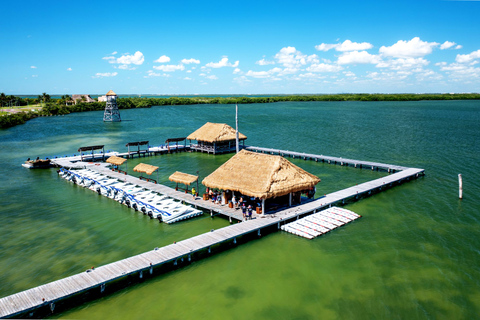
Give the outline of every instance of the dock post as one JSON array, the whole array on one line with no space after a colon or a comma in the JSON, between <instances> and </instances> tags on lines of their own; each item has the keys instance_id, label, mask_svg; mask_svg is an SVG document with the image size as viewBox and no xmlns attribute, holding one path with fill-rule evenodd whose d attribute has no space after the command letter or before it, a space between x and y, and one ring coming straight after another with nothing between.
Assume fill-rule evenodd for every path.
<instances>
[{"instance_id":1,"label":"dock post","mask_svg":"<svg viewBox=\"0 0 480 320\"><path fill-rule=\"evenodd\" d=\"M459 186L459 199L463 199L463 186L462 175L460 174L458 174Z\"/></svg>"},{"instance_id":2,"label":"dock post","mask_svg":"<svg viewBox=\"0 0 480 320\"><path fill-rule=\"evenodd\" d=\"M229 223L232 224L232 218L233 217L229 216Z\"/></svg>"},{"instance_id":3,"label":"dock post","mask_svg":"<svg viewBox=\"0 0 480 320\"><path fill-rule=\"evenodd\" d=\"M260 229L258 229L257 235L260 237L261 236Z\"/></svg>"}]
</instances>

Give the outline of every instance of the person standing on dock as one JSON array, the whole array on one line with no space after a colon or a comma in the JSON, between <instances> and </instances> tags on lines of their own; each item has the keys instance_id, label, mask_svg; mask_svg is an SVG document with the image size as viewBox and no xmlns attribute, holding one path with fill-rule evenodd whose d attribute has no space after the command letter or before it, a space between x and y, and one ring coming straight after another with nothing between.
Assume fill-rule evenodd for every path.
<instances>
[{"instance_id":1,"label":"person standing on dock","mask_svg":"<svg viewBox=\"0 0 480 320\"><path fill-rule=\"evenodd\" d=\"M241 207L242 212L243 216L243 220L246 220L246 216L247 218L246 214L247 210L244 202Z\"/></svg>"},{"instance_id":2,"label":"person standing on dock","mask_svg":"<svg viewBox=\"0 0 480 320\"><path fill-rule=\"evenodd\" d=\"M248 219L251 220L252 218L252 212L253 210L251 205L249 205L248 208Z\"/></svg>"},{"instance_id":3,"label":"person standing on dock","mask_svg":"<svg viewBox=\"0 0 480 320\"><path fill-rule=\"evenodd\" d=\"M194 187L192 187L192 190L191 190L193 198L195 199L196 197L196 191Z\"/></svg>"}]
</instances>

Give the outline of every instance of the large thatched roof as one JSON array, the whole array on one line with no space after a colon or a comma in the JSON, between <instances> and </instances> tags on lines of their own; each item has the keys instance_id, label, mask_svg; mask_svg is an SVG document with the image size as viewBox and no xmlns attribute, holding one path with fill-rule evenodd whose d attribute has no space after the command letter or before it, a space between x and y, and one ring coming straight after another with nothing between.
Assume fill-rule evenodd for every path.
<instances>
[{"instance_id":1,"label":"large thatched roof","mask_svg":"<svg viewBox=\"0 0 480 320\"><path fill-rule=\"evenodd\" d=\"M149 175L150 175L159 168L159 167L141 163L134 167L133 171L138 172L145 173Z\"/></svg>"},{"instance_id":2,"label":"large thatched roof","mask_svg":"<svg viewBox=\"0 0 480 320\"><path fill-rule=\"evenodd\" d=\"M188 140L192 140L203 141L211 143L216 142L223 141L236 140L236 133L235 129L230 126L226 124L220 123L213 123L207 122L207 123L192 133L187 137ZM247 137L239 132L239 140L243 140L247 139Z\"/></svg>"},{"instance_id":3,"label":"large thatched roof","mask_svg":"<svg viewBox=\"0 0 480 320\"><path fill-rule=\"evenodd\" d=\"M243 149L202 181L205 187L236 191L248 196L264 199L285 195L291 192L295 192L308 189L320 182L320 179L314 175L309 173L295 165L283 157L251 152Z\"/></svg>"},{"instance_id":4,"label":"large thatched roof","mask_svg":"<svg viewBox=\"0 0 480 320\"><path fill-rule=\"evenodd\" d=\"M110 163L118 166L123 164L127 160L123 158L115 156L111 156L105 161L108 163Z\"/></svg>"},{"instance_id":5,"label":"large thatched roof","mask_svg":"<svg viewBox=\"0 0 480 320\"><path fill-rule=\"evenodd\" d=\"M175 182L181 183L186 185L190 185L192 183L198 180L198 176L180 172L178 171L177 171L169 177L169 180Z\"/></svg>"},{"instance_id":6,"label":"large thatched roof","mask_svg":"<svg viewBox=\"0 0 480 320\"><path fill-rule=\"evenodd\" d=\"M113 91L113 90L109 90L109 92L105 95L108 96L115 96L118 95L114 92Z\"/></svg>"}]
</instances>

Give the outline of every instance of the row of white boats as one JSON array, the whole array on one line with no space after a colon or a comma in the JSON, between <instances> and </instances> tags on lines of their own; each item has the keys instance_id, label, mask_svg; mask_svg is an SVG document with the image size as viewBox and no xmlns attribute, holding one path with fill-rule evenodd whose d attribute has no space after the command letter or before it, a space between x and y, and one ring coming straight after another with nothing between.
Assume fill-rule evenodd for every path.
<instances>
[{"instance_id":1,"label":"row of white boats","mask_svg":"<svg viewBox=\"0 0 480 320\"><path fill-rule=\"evenodd\" d=\"M78 185L94 191L101 195L108 197L121 203L152 218L169 224L197 216L202 215L202 211L181 203L165 195L162 195L132 183L119 181L118 179L107 176L94 171L87 168L79 170L69 170L61 168L58 172L61 177Z\"/></svg>"},{"instance_id":2,"label":"row of white boats","mask_svg":"<svg viewBox=\"0 0 480 320\"><path fill-rule=\"evenodd\" d=\"M287 224L281 226L281 229L285 231L308 239L312 239L328 232L334 229L361 217L361 216L352 211L343 208L335 207L331 207L324 210Z\"/></svg>"}]
</instances>

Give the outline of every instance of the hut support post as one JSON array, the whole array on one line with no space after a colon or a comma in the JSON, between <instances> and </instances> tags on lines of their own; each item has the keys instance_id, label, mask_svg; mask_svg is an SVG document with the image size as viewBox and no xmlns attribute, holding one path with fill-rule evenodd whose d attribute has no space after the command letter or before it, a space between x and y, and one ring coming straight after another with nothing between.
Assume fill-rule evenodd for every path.
<instances>
[{"instance_id":1,"label":"hut support post","mask_svg":"<svg viewBox=\"0 0 480 320\"><path fill-rule=\"evenodd\" d=\"M222 204L225 205L226 203L225 195L225 191L223 191L222 194Z\"/></svg>"},{"instance_id":2,"label":"hut support post","mask_svg":"<svg viewBox=\"0 0 480 320\"><path fill-rule=\"evenodd\" d=\"M262 199L262 214L265 214L265 199Z\"/></svg>"},{"instance_id":3,"label":"hut support post","mask_svg":"<svg viewBox=\"0 0 480 320\"><path fill-rule=\"evenodd\" d=\"M291 208L292 204L292 193L289 193L289 205Z\"/></svg>"}]
</instances>

